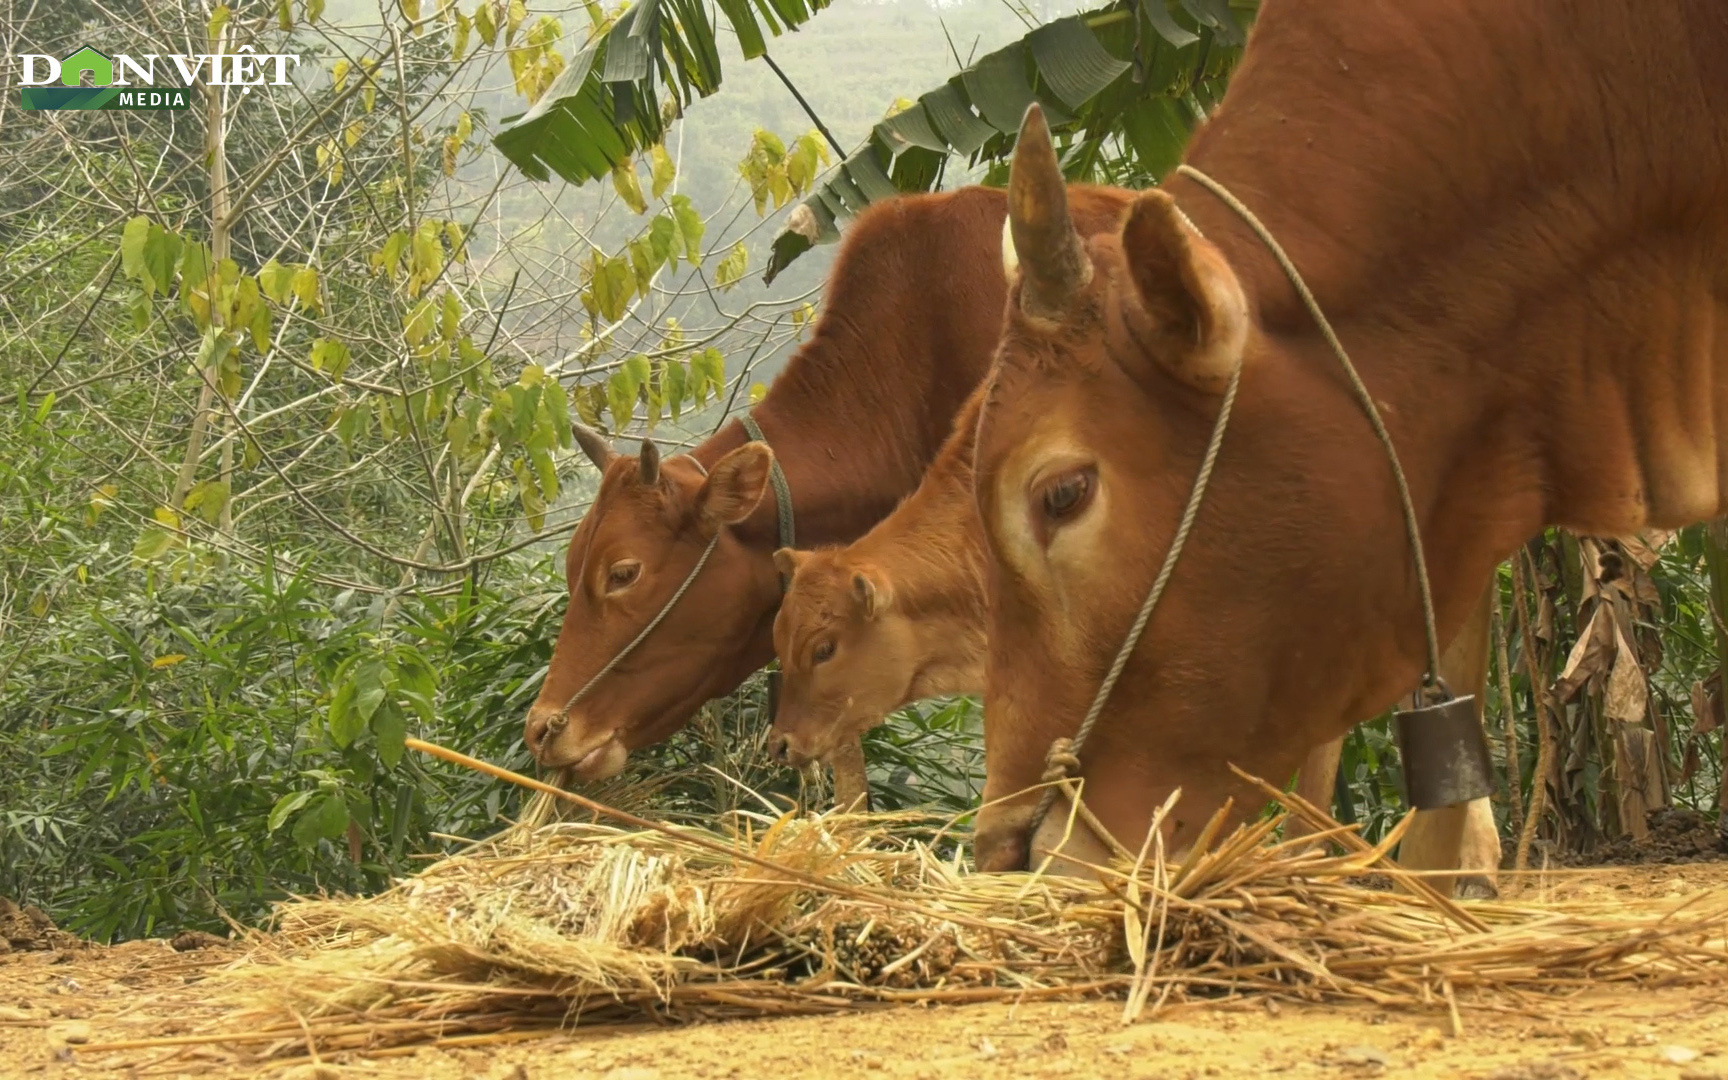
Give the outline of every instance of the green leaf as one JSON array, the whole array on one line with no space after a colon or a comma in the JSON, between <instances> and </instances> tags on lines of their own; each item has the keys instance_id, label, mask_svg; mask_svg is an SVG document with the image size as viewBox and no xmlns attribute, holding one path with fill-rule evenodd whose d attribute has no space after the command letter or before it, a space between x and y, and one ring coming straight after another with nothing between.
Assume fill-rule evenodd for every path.
<instances>
[{"instance_id":1,"label":"green leaf","mask_svg":"<svg viewBox=\"0 0 1728 1080\"><path fill-rule=\"evenodd\" d=\"M174 548L179 543L179 536L164 529L152 526L144 529L135 543L132 553L133 558L139 562L148 562L156 560Z\"/></svg>"},{"instance_id":2,"label":"green leaf","mask_svg":"<svg viewBox=\"0 0 1728 1080\"><path fill-rule=\"evenodd\" d=\"M371 729L377 742L377 749L380 759L388 770L393 770L402 759L407 731L406 715L393 703L385 703L374 716L371 722Z\"/></svg>"},{"instance_id":3,"label":"green leaf","mask_svg":"<svg viewBox=\"0 0 1728 1080\"><path fill-rule=\"evenodd\" d=\"M338 747L345 748L351 744L364 728L365 721L357 715L354 705L357 691L356 683L349 677L342 681L333 695L327 718L327 725L331 737Z\"/></svg>"},{"instance_id":4,"label":"green leaf","mask_svg":"<svg viewBox=\"0 0 1728 1080\"><path fill-rule=\"evenodd\" d=\"M518 483L518 492L526 518L531 528L538 530L543 526L546 503L537 490L533 476L521 460L512 461L512 468Z\"/></svg>"},{"instance_id":5,"label":"green leaf","mask_svg":"<svg viewBox=\"0 0 1728 1080\"><path fill-rule=\"evenodd\" d=\"M224 361L235 345L235 338L225 331L212 327L204 332L196 359L196 366L200 371L220 373Z\"/></svg>"},{"instance_id":6,"label":"green leaf","mask_svg":"<svg viewBox=\"0 0 1728 1080\"><path fill-rule=\"evenodd\" d=\"M611 257L597 254L591 282L592 297L597 314L608 321L616 321L622 317L635 291L635 276L629 260L625 257Z\"/></svg>"},{"instance_id":7,"label":"green leaf","mask_svg":"<svg viewBox=\"0 0 1728 1080\"><path fill-rule=\"evenodd\" d=\"M310 801L317 793L311 789L303 791L287 793L277 800L267 819L267 833L273 833L282 826L290 815Z\"/></svg>"},{"instance_id":8,"label":"green leaf","mask_svg":"<svg viewBox=\"0 0 1728 1080\"><path fill-rule=\"evenodd\" d=\"M288 32L294 28L294 19L290 0L277 0L277 7L278 29Z\"/></svg>"},{"instance_id":9,"label":"green leaf","mask_svg":"<svg viewBox=\"0 0 1728 1080\"><path fill-rule=\"evenodd\" d=\"M341 836L347 829L350 820L348 808L342 798L332 793L324 796L298 819L292 832L295 841L303 847L312 848L320 839L333 840Z\"/></svg>"},{"instance_id":10,"label":"green leaf","mask_svg":"<svg viewBox=\"0 0 1728 1080\"><path fill-rule=\"evenodd\" d=\"M662 214L655 217L651 223L648 237L653 257L653 262L656 269L674 257L679 227L673 217L668 214Z\"/></svg>"},{"instance_id":11,"label":"green leaf","mask_svg":"<svg viewBox=\"0 0 1728 1080\"><path fill-rule=\"evenodd\" d=\"M718 349L710 347L697 354L692 355L689 362L691 374L695 382L693 394L699 407L706 403L706 394L711 390L717 399L720 395L725 384L724 358Z\"/></svg>"},{"instance_id":12,"label":"green leaf","mask_svg":"<svg viewBox=\"0 0 1728 1080\"><path fill-rule=\"evenodd\" d=\"M368 722L388 692L388 669L381 659L370 659L357 665L353 677L355 688L354 712L361 723Z\"/></svg>"},{"instance_id":13,"label":"green leaf","mask_svg":"<svg viewBox=\"0 0 1728 1080\"><path fill-rule=\"evenodd\" d=\"M251 335L255 348L261 353L267 352L272 347L271 332L273 316L269 308L260 303L253 312L247 327Z\"/></svg>"},{"instance_id":14,"label":"green leaf","mask_svg":"<svg viewBox=\"0 0 1728 1080\"><path fill-rule=\"evenodd\" d=\"M621 431L632 422L639 386L623 369L613 373L606 383L607 404L613 418L611 427L616 431Z\"/></svg>"},{"instance_id":15,"label":"green leaf","mask_svg":"<svg viewBox=\"0 0 1728 1080\"><path fill-rule=\"evenodd\" d=\"M699 263L701 255L700 242L705 230L705 225L686 195L674 195L671 200L673 215L686 257L690 265L694 266Z\"/></svg>"},{"instance_id":16,"label":"green leaf","mask_svg":"<svg viewBox=\"0 0 1728 1080\"><path fill-rule=\"evenodd\" d=\"M120 248L122 259L122 268L129 278L139 282L144 288L147 295L154 291L155 284L145 264L144 247L153 224L146 216L135 216L123 227Z\"/></svg>"},{"instance_id":17,"label":"green leaf","mask_svg":"<svg viewBox=\"0 0 1728 1080\"><path fill-rule=\"evenodd\" d=\"M459 327L460 313L460 306L454 292L446 291L443 298L439 327L440 336L446 341L452 341L456 338Z\"/></svg>"},{"instance_id":18,"label":"green leaf","mask_svg":"<svg viewBox=\"0 0 1728 1080\"><path fill-rule=\"evenodd\" d=\"M213 525L218 521L223 509L227 506L230 496L230 486L228 482L220 479L202 481L194 486L183 501L182 509L189 512L196 512L208 523Z\"/></svg>"},{"instance_id":19,"label":"green leaf","mask_svg":"<svg viewBox=\"0 0 1728 1080\"><path fill-rule=\"evenodd\" d=\"M548 501L556 498L560 489L555 463L551 455L546 449L529 449L529 459L536 473L538 489Z\"/></svg>"},{"instance_id":20,"label":"green leaf","mask_svg":"<svg viewBox=\"0 0 1728 1080\"><path fill-rule=\"evenodd\" d=\"M339 381L350 363L351 355L348 346L337 340L325 338L316 338L312 344L309 361L314 370L324 373L333 381Z\"/></svg>"},{"instance_id":21,"label":"green leaf","mask_svg":"<svg viewBox=\"0 0 1728 1080\"><path fill-rule=\"evenodd\" d=\"M661 370L662 387L661 395L667 404L671 418L675 422L679 419L687 392L686 366L676 360L668 360Z\"/></svg>"},{"instance_id":22,"label":"green leaf","mask_svg":"<svg viewBox=\"0 0 1728 1080\"><path fill-rule=\"evenodd\" d=\"M281 264L272 258L259 269L257 278L264 295L274 302L280 304L286 303L291 291L295 271L294 267Z\"/></svg>"},{"instance_id":23,"label":"green leaf","mask_svg":"<svg viewBox=\"0 0 1728 1080\"><path fill-rule=\"evenodd\" d=\"M542 406L549 415L555 438L555 444L562 449L569 449L572 444L573 429L570 420L570 408L564 386L556 379L548 379L543 386Z\"/></svg>"}]
</instances>

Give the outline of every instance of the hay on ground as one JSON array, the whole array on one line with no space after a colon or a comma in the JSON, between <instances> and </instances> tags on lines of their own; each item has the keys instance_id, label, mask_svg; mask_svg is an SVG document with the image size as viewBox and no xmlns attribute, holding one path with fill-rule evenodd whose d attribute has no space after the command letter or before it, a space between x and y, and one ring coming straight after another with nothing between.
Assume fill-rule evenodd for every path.
<instances>
[{"instance_id":1,"label":"hay on ground","mask_svg":"<svg viewBox=\"0 0 1728 1080\"><path fill-rule=\"evenodd\" d=\"M1459 994L1567 989L1610 981L1714 983L1728 975L1728 897L1695 897L1678 905L1451 903L1424 889L1383 892L1357 883L1370 871L1401 876L1386 854L1397 835L1375 848L1297 799L1275 793L1285 812L1221 837L1213 830L1178 864L1154 847L1088 878L973 874L931 845L928 826L904 815L736 816L729 831L641 831L574 822L521 831L441 861L376 898L292 901L279 909L279 929L225 977L240 1011L208 1040L248 1046L261 1057L379 1048L458 1036L472 1038L580 1022L671 1021L833 1011L912 1001L955 1002L1049 996L1117 996L1130 1019L1172 1000L1231 992L1449 1009L1457 1026ZM1308 841L1273 842L1280 824L1294 812L1348 851L1329 854Z\"/></svg>"}]
</instances>

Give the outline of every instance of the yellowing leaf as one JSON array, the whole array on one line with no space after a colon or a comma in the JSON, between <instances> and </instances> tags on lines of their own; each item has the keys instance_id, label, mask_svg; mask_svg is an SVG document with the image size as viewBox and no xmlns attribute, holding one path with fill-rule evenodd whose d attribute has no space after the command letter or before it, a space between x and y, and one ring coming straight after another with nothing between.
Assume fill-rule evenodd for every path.
<instances>
[{"instance_id":1,"label":"yellowing leaf","mask_svg":"<svg viewBox=\"0 0 1728 1080\"><path fill-rule=\"evenodd\" d=\"M159 656L152 660L151 665L152 669L161 669L175 666L187 659L186 654L172 653Z\"/></svg>"},{"instance_id":2,"label":"yellowing leaf","mask_svg":"<svg viewBox=\"0 0 1728 1080\"><path fill-rule=\"evenodd\" d=\"M348 74L351 69L351 62L345 58L336 61L333 65L331 70L333 90L338 93L343 90Z\"/></svg>"},{"instance_id":3,"label":"yellowing leaf","mask_svg":"<svg viewBox=\"0 0 1728 1080\"><path fill-rule=\"evenodd\" d=\"M496 40L497 22L493 0L482 0L474 10L473 19L474 26L482 41L489 47L493 46Z\"/></svg>"},{"instance_id":4,"label":"yellowing leaf","mask_svg":"<svg viewBox=\"0 0 1728 1080\"><path fill-rule=\"evenodd\" d=\"M638 214L646 213L647 205L632 160L625 159L618 162L612 170L613 185L621 199L634 212Z\"/></svg>"},{"instance_id":5,"label":"yellowing leaf","mask_svg":"<svg viewBox=\"0 0 1728 1080\"><path fill-rule=\"evenodd\" d=\"M307 22L317 22L321 17L326 7L326 0L306 0L305 11Z\"/></svg>"},{"instance_id":6,"label":"yellowing leaf","mask_svg":"<svg viewBox=\"0 0 1728 1080\"><path fill-rule=\"evenodd\" d=\"M291 291L304 307L321 314L321 302L318 271L310 266L303 266L298 269L291 280Z\"/></svg>"},{"instance_id":7,"label":"yellowing leaf","mask_svg":"<svg viewBox=\"0 0 1728 1080\"><path fill-rule=\"evenodd\" d=\"M421 300L404 318L403 325L405 338L410 345L418 346L434 328L435 314L431 298Z\"/></svg>"},{"instance_id":8,"label":"yellowing leaf","mask_svg":"<svg viewBox=\"0 0 1728 1080\"><path fill-rule=\"evenodd\" d=\"M280 264L273 257L258 270L257 279L264 295L274 302L280 304L285 303L290 295L293 283L295 267Z\"/></svg>"},{"instance_id":9,"label":"yellowing leaf","mask_svg":"<svg viewBox=\"0 0 1728 1080\"><path fill-rule=\"evenodd\" d=\"M473 24L469 17L458 9L453 9L455 24L452 43L452 57L454 61L461 61L466 53L472 31Z\"/></svg>"},{"instance_id":10,"label":"yellowing leaf","mask_svg":"<svg viewBox=\"0 0 1728 1080\"><path fill-rule=\"evenodd\" d=\"M215 44L232 16L232 12L226 4L220 4L214 9L207 25L209 40Z\"/></svg>"},{"instance_id":11,"label":"yellowing leaf","mask_svg":"<svg viewBox=\"0 0 1728 1080\"><path fill-rule=\"evenodd\" d=\"M344 130L344 142L347 148L353 148L361 139L364 129L364 124L362 120L356 119L346 126Z\"/></svg>"},{"instance_id":12,"label":"yellowing leaf","mask_svg":"<svg viewBox=\"0 0 1728 1080\"><path fill-rule=\"evenodd\" d=\"M747 268L748 252L744 243L739 240L715 268L715 281L722 291L728 291L742 279Z\"/></svg>"},{"instance_id":13,"label":"yellowing leaf","mask_svg":"<svg viewBox=\"0 0 1728 1080\"><path fill-rule=\"evenodd\" d=\"M752 383L749 393L749 397L752 404L760 403L765 397L767 393L767 387L760 382Z\"/></svg>"},{"instance_id":14,"label":"yellowing leaf","mask_svg":"<svg viewBox=\"0 0 1728 1080\"><path fill-rule=\"evenodd\" d=\"M661 142L650 149L651 171L651 191L654 198L659 199L674 181L676 174L675 163Z\"/></svg>"}]
</instances>

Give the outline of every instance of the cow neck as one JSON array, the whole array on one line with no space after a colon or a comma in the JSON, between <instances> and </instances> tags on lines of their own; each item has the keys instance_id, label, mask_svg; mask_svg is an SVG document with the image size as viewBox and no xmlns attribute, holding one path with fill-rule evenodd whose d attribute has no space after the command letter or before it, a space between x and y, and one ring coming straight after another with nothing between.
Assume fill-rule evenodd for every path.
<instances>
[{"instance_id":1,"label":"cow neck","mask_svg":"<svg viewBox=\"0 0 1728 1080\"><path fill-rule=\"evenodd\" d=\"M953 407L938 421L932 414L944 405L940 394L899 392L856 374L870 365L842 357L867 355L860 349L839 349L831 333L806 345L776 380L773 388L751 413L784 473L791 496L799 546L806 548L850 542L867 531L915 487L934 450L923 434L931 429L946 434ZM780 540L778 496L770 489L751 516L733 528L736 535L751 546L770 554ZM751 438L741 422L734 418L692 453L707 468ZM834 386L835 372L854 386ZM836 416L835 402L845 402L845 413Z\"/></svg>"},{"instance_id":2,"label":"cow neck","mask_svg":"<svg viewBox=\"0 0 1728 1080\"><path fill-rule=\"evenodd\" d=\"M1644 21L1622 13L1576 30L1586 39L1541 65L1490 60L1540 46L1554 28L1549 7L1535 4L1500 19L1458 17L1422 31L1449 38L1444 48L1404 41L1418 20L1370 34L1337 4L1263 10L1252 47L1216 116L1196 134L1186 158L1250 204L1295 260L1349 348L1412 464L1411 486L1426 517L1474 516L1497 535L1473 537L1460 525L1459 547L1508 549L1548 522L1612 533L1719 513L1722 468L1714 434L1727 420L1708 343L1718 250L1728 239L1728 213L1719 196L1728 162L1720 110L1698 91L1721 71L1720 48L1699 43L1677 7ZM1244 224L1187 178L1177 176L1166 187L1233 264L1264 331L1299 349L1303 364L1322 365L1326 349L1278 266ZM1638 57L1684 42L1671 65L1650 74ZM1451 490L1466 470L1496 478L1490 489ZM1455 70L1459 57L1481 57L1469 70ZM1493 450L1470 444L1492 430ZM1699 31L1726 48L1723 30Z\"/></svg>"}]
</instances>

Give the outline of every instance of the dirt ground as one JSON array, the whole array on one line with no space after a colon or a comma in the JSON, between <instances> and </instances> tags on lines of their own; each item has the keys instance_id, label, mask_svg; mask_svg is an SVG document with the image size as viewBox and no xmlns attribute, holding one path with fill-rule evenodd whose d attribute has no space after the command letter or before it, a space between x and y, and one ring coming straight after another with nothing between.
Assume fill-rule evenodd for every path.
<instances>
[{"instance_id":1,"label":"dirt ground","mask_svg":"<svg viewBox=\"0 0 1728 1080\"><path fill-rule=\"evenodd\" d=\"M1596 988L1568 996L1460 998L1463 1034L1453 1036L1446 1013L1387 1012L1360 1005L1322 1005L1243 999L1169 1007L1156 1018L1124 1027L1118 1002L1047 1002L931 1008L905 1007L838 1016L742 1021L681 1028L595 1027L473 1047L447 1046L367 1059L248 1064L233 1049L202 1045L106 1049L105 1043L183 1035L222 1019L206 980L238 953L220 945L177 951L166 942L149 941L108 948L61 948L0 954L0 1077L266 1076L297 1080L374 1077L641 1080L864 1077L886 1080L952 1080L959 1077L1232 1077L1277 1074L1324 1077L1453 1077L1537 1080L1598 1076L1728 1080L1728 983L1707 989ZM1596 895L1657 899L1728 890L1728 863L1550 871L1504 886L1508 898L1562 898Z\"/></svg>"}]
</instances>

